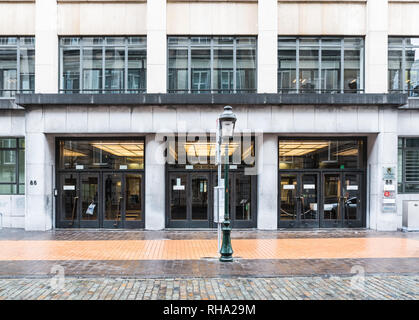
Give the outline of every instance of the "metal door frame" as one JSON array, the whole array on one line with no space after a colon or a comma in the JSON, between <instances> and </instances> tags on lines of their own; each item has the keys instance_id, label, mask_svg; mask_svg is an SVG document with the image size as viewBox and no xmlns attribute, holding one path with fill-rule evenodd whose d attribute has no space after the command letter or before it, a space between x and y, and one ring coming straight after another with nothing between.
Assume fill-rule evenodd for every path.
<instances>
[{"instance_id":1,"label":"metal door frame","mask_svg":"<svg viewBox=\"0 0 419 320\"><path fill-rule=\"evenodd\" d=\"M278 193L277 191L278 207L277 213L278 221L278 228L340 228L360 228L365 227L366 219L366 174L365 170L353 169L340 170L332 169L312 169L308 170L300 169L294 170L279 170L278 177ZM297 175L297 185L301 185L301 176L305 174L317 174L318 184L318 225L310 224L305 225L300 223L299 216L296 220L290 221L285 221L281 222L280 218L281 200L280 190L281 186L281 175ZM343 187L345 175L356 174L360 176L360 184L358 192L360 196L359 209L359 219L352 221L344 219L343 214L344 214L342 205L341 208L341 221L335 222L331 222L334 220L324 220L324 174L338 174ZM297 209L298 211L301 205L299 201L297 203ZM341 187L340 193L342 198L343 189ZM299 188L296 189L300 193Z\"/></svg>"},{"instance_id":2,"label":"metal door frame","mask_svg":"<svg viewBox=\"0 0 419 320\"><path fill-rule=\"evenodd\" d=\"M193 170L185 169L169 169L166 164L166 193L165 200L166 204L165 223L166 228L216 228L217 226L214 222L214 197L213 190L217 183L216 179L217 171L209 169L197 169ZM192 188L191 181L193 175L198 175L202 174L208 174L208 202L208 219L204 221L193 221L189 219L191 210L191 197ZM171 191L170 180L171 176L176 174L181 175L186 175L187 191L187 219L175 221L170 219L170 211ZM253 175L250 175L251 191L251 207L252 219L248 221L235 220L235 210L234 206L230 213L230 216L233 228L255 228L257 221L257 176ZM236 187L235 183L237 174L244 174L244 170L237 169L239 170L230 170L229 176L232 180L232 185L230 188L232 198L230 200L235 201L236 197ZM230 202L230 204L236 202Z\"/></svg>"},{"instance_id":3,"label":"metal door frame","mask_svg":"<svg viewBox=\"0 0 419 320\"><path fill-rule=\"evenodd\" d=\"M317 171L303 171L299 170L291 171L292 170L286 171L284 170L279 173L278 180L278 228L318 228L320 225L320 199L321 194L320 187L320 173ZM280 216L281 218L281 192L281 175L295 175L297 183L296 196L297 216L295 220L291 220L281 221ZM303 188L302 179L302 175L315 175L317 180L317 187L316 191L317 203L317 219L313 220L305 220L301 219L302 208L302 204L300 200Z\"/></svg>"},{"instance_id":4,"label":"metal door frame","mask_svg":"<svg viewBox=\"0 0 419 320\"><path fill-rule=\"evenodd\" d=\"M366 189L366 176L364 172L357 170L359 171L332 171L322 172L321 177L321 186L323 190L325 179L325 174L334 174L339 175L340 183L339 198L340 206L340 214L341 218L338 220L328 220L324 219L324 191L322 191L321 196L321 221L320 226L326 228L359 228L365 226L366 214L366 204L365 206L366 197L365 193ZM358 219L354 220L349 220L345 218L345 213L344 194L343 196L345 177L348 175L355 175L359 176L359 186L358 193L360 198L358 202L357 213Z\"/></svg>"}]
</instances>

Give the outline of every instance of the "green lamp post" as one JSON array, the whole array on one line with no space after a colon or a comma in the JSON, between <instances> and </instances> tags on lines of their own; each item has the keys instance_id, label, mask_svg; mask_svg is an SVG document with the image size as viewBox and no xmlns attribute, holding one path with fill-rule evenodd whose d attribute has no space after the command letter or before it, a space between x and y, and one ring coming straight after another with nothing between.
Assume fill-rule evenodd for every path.
<instances>
[{"instance_id":1,"label":"green lamp post","mask_svg":"<svg viewBox=\"0 0 419 320\"><path fill-rule=\"evenodd\" d=\"M231 244L231 231L229 209L229 154L228 150L230 137L233 137L235 125L237 119L236 115L232 111L232 106L225 106L224 111L219 117L219 130L221 130L221 136L225 143L225 171L224 176L225 194L224 219L222 231L223 235L222 244L220 252L221 256L219 261L225 262L229 262L233 261L233 256L232 258L233 250ZM221 151L221 144L220 149Z\"/></svg>"}]
</instances>

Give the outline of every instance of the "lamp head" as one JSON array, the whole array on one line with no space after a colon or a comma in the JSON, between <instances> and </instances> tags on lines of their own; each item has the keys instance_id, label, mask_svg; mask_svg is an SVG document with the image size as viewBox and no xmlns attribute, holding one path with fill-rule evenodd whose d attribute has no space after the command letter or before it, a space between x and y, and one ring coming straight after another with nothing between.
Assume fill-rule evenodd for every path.
<instances>
[{"instance_id":1,"label":"lamp head","mask_svg":"<svg viewBox=\"0 0 419 320\"><path fill-rule=\"evenodd\" d=\"M219 119L223 138L229 138L233 136L234 132L235 124L237 119L236 115L232 112L232 107L230 106L225 106L224 108L224 112L220 115Z\"/></svg>"}]
</instances>

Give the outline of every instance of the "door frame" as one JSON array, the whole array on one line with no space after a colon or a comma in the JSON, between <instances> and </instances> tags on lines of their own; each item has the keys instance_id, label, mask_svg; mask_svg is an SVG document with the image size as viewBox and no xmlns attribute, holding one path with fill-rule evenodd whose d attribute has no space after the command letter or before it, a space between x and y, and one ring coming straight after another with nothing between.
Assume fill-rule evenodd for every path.
<instances>
[{"instance_id":1,"label":"door frame","mask_svg":"<svg viewBox=\"0 0 419 320\"><path fill-rule=\"evenodd\" d=\"M321 194L320 183L321 185L320 173L317 171L309 172L311 171L303 171L299 170L289 171L284 170L279 173L278 180L278 228L318 228L320 225L320 198ZM315 175L317 180L316 196L317 198L317 219L313 220L301 219L302 207L301 201L297 200L296 203L297 216L295 220L291 220L281 221L280 217L281 217L281 175L295 175L297 182L296 198L300 199L303 190L303 186L302 179L303 175Z\"/></svg>"},{"instance_id":2,"label":"door frame","mask_svg":"<svg viewBox=\"0 0 419 320\"><path fill-rule=\"evenodd\" d=\"M321 174L321 187L324 188L325 178L325 174L332 174L339 175L340 182L339 198L340 196L340 214L341 218L338 220L328 220L324 219L324 191L322 191L321 196L321 205L320 226L326 228L359 228L365 226L366 216L366 176L364 172L360 171L326 171ZM352 221L345 218L345 206L343 202L344 183L346 175L359 175L360 183L358 191L360 198L358 203L359 207L357 208L358 212L358 219Z\"/></svg>"},{"instance_id":3,"label":"door frame","mask_svg":"<svg viewBox=\"0 0 419 320\"><path fill-rule=\"evenodd\" d=\"M165 203L166 201L165 224L165 228L216 228L217 224L214 221L214 188L217 183L216 178L217 174L217 169L197 169L171 168L166 164L166 182ZM190 193L192 189L191 182L191 177L195 174L208 174L209 179L208 182L208 219L204 221L193 221L188 219L189 215L187 211L187 220L182 220L174 221L170 219L170 196L171 191L170 180L171 176L177 174L186 174L188 187L187 204L190 208L191 195ZM235 220L235 213L234 209L230 212L231 224L232 228L256 228L257 220L257 176L251 174L251 204L252 220L244 221ZM229 170L229 177L233 178L233 183L237 174L244 174L244 170L242 169ZM232 196L231 200L235 202L236 192L236 186L234 182L232 187L230 185L231 196Z\"/></svg>"},{"instance_id":4,"label":"door frame","mask_svg":"<svg viewBox=\"0 0 419 320\"><path fill-rule=\"evenodd\" d=\"M67 136L59 136L55 137L55 189L54 193L56 206L55 209L55 224L56 228L76 228L65 223L61 223L60 217L61 213L61 194L62 190L61 177L62 174L70 173L98 173L99 177L99 197L101 200L98 205L100 207L99 224L98 228L105 228L103 221L104 221L104 203L102 202L104 198L103 174L108 173L120 173L124 176L124 173L137 173L142 175L142 188L141 192L142 202L142 220L137 224L125 227L121 226L120 228L137 228L141 229L145 228L145 222L146 218L145 205L146 158L145 137L143 136L95 136L85 136L81 137ZM113 141L128 140L136 140L144 142L144 148L143 169L133 170L99 169L99 168L76 170L78 169L60 169L60 141L67 141L70 140L82 141L97 140Z\"/></svg>"},{"instance_id":5,"label":"door frame","mask_svg":"<svg viewBox=\"0 0 419 320\"><path fill-rule=\"evenodd\" d=\"M361 228L366 226L366 201L367 197L366 192L367 187L366 184L366 171L357 169L347 169L339 171L335 169L310 169L308 170L300 169L294 170L279 170L278 173L277 199L278 203L277 215L278 221L278 228L337 228ZM302 174L317 174L318 178L318 226L309 225L301 225L301 223L297 223L298 219L291 221L281 222L280 218L281 202L281 196L280 192L281 184L281 175L291 175L294 174L297 176L297 185L300 183ZM360 209L360 214L359 219L352 221L344 221L342 210L342 221L337 223L325 220L324 217L324 174L339 174L343 184L345 175L350 174L360 174L360 188L359 192L361 199L359 203ZM297 211L300 205L301 204L297 204Z\"/></svg>"}]
</instances>

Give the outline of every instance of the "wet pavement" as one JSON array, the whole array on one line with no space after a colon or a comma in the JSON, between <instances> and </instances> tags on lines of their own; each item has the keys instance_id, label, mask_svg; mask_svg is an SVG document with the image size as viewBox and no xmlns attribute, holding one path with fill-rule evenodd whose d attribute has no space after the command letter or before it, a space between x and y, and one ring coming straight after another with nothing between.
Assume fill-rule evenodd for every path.
<instances>
[{"instance_id":1,"label":"wet pavement","mask_svg":"<svg viewBox=\"0 0 419 320\"><path fill-rule=\"evenodd\" d=\"M220 263L216 257L217 235L215 231L178 231L53 230L46 232L27 232L15 229L2 229L0 233L0 299L290 299L418 299L419 277L419 232L377 232L363 229L351 230L282 230L276 231L236 230L232 232L234 259L233 263ZM65 280L65 287L58 289L52 283L59 272ZM362 290L354 289L354 280L360 278L365 284Z\"/></svg>"},{"instance_id":2,"label":"wet pavement","mask_svg":"<svg viewBox=\"0 0 419 320\"><path fill-rule=\"evenodd\" d=\"M253 279L249 278L225 279L215 278L161 279L127 278L97 278L93 279L67 278L61 282L54 279L26 279L0 280L0 300L15 300L19 299L32 300L171 300L260 300L319 300L344 299L348 300L359 299L367 300L374 299L389 299L412 300L418 299L419 276L382 276L376 275L363 277L327 277L257 278Z\"/></svg>"}]
</instances>

